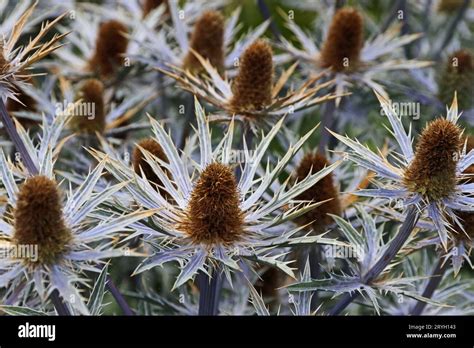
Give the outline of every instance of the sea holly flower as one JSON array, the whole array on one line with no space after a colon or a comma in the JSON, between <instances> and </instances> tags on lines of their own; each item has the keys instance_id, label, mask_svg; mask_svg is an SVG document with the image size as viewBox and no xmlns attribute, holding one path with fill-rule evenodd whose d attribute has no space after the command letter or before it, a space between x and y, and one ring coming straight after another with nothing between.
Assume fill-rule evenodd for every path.
<instances>
[{"instance_id":1,"label":"sea holly flower","mask_svg":"<svg viewBox=\"0 0 474 348\"><path fill-rule=\"evenodd\" d=\"M264 126L272 126L277 118L289 113L293 113L336 98L334 94L324 94L319 97L318 92L331 85L334 81L328 81L319 84L318 81L323 77L323 73L307 81L295 90L290 90L286 95L278 97L289 78L296 68L296 63L283 73L275 84L273 80L274 71L273 60L273 53L270 45L264 40L259 39L252 43L243 53L239 60L239 67L237 75L231 80L221 76L213 66L195 51L195 56L200 62L209 76L196 76L187 70L172 65L172 71L159 69L179 82L180 87L205 100L218 110L209 118L213 121L228 121L235 119L247 123L255 134Z\"/></svg>"},{"instance_id":2,"label":"sea holly flower","mask_svg":"<svg viewBox=\"0 0 474 348\"><path fill-rule=\"evenodd\" d=\"M156 253L144 260L134 273L139 273L172 261L179 262L181 271L174 284L174 288L181 286L196 275L199 271L208 272L218 263L230 280L230 271L241 271L246 262L253 261L274 266L293 277L293 270L287 265L291 262L280 260L287 253L279 251L280 247L326 240L322 237L295 236L299 228L278 229L277 234L273 229L321 204L298 201L297 196L332 171L339 163L335 163L314 174L309 175L290 188L285 184L268 199L264 198L264 194L314 130L314 129L288 148L287 153L272 167L267 163L264 174L257 175L257 164L263 161L266 151L282 125L283 117L261 140L253 152L244 148L245 159L239 180L235 175L232 166L232 146L234 126L232 121L223 138L216 147L212 146L208 120L200 104L195 100L198 129L196 134L199 142L199 158L181 156L169 135L160 123L150 118L155 140L160 145L168 161L161 160L143 148L139 149L163 185L156 191L147 179L143 170L141 177L122 161L111 158L100 152L94 152L99 161L107 156L106 167L117 180L131 181L127 188L139 204L149 209L162 208L140 232L155 246ZM161 194L163 190L167 192L169 199Z\"/></svg>"},{"instance_id":3,"label":"sea holly flower","mask_svg":"<svg viewBox=\"0 0 474 348\"><path fill-rule=\"evenodd\" d=\"M48 305L49 295L56 290L69 308L80 314L89 314L84 296L77 287L88 287L89 281L84 275L85 271L100 272L103 261L110 258L134 253L114 245L111 240L128 230L128 225L151 215L153 211L138 210L128 214L118 214L110 210L105 210L101 207L125 186L123 182L106 188L101 192L95 192L94 187L102 175L105 162L99 163L76 189L68 188L56 179L54 164L64 142L58 139L67 118L59 115L52 123L48 123L44 117L39 143L36 147L20 124L16 126L29 154L39 169L36 175L28 175L21 166L17 166L5 158L4 152L0 149L1 182L7 194L6 210L0 220L0 238L4 257L0 261L0 288L6 288L5 303L19 304L32 298L40 298L41 308ZM21 250L29 249L29 253L23 254Z\"/></svg>"},{"instance_id":4,"label":"sea holly flower","mask_svg":"<svg viewBox=\"0 0 474 348\"><path fill-rule=\"evenodd\" d=\"M354 8L346 7L336 11L329 27L326 31L327 35L321 45L316 44L312 38L297 26L293 21L289 21L287 26L293 33L299 42L301 48L296 47L286 39L282 39L281 47L295 59L305 63L305 70L311 74L317 74L321 71L329 68L331 72L331 77L335 79L335 93L341 95L352 89L353 84L367 86L387 98L387 94L383 85L380 81L383 80L384 73L396 70L405 70L421 68L431 65L431 62L396 58L387 59L386 56L395 54L398 49L420 38L421 34L400 35L401 25L393 26L383 33L368 41L364 41L364 23L362 14ZM339 104L340 98L335 101Z\"/></svg>"},{"instance_id":5,"label":"sea holly flower","mask_svg":"<svg viewBox=\"0 0 474 348\"><path fill-rule=\"evenodd\" d=\"M178 9L176 2L172 1L168 4L173 24L168 28L165 24L163 30L156 32L150 31L141 44L146 48L144 53L135 57L140 61L156 67L162 67L170 65L197 72L202 72L201 62L195 57L194 51L209 61L211 65L221 73L235 70L236 62L245 49L265 32L269 24L268 20L236 40L239 31L238 22L241 10L237 8L226 21L220 13L212 8L206 7L208 10L202 13L191 22L189 18L197 9Z\"/></svg>"},{"instance_id":6,"label":"sea holly flower","mask_svg":"<svg viewBox=\"0 0 474 348\"><path fill-rule=\"evenodd\" d=\"M390 276L390 273L398 263L397 259L393 260L384 270L381 277L370 283L362 281L365 277L381 259L390 245L393 239L386 241L384 234L384 224L380 224L376 219L359 207L359 211L360 230L357 230L354 226L338 216L333 216L346 244L344 247L350 257L345 258L349 269L340 273L329 273L329 277L322 279L314 279L292 284L287 287L290 292L326 291L333 292L336 297L344 293L349 294L358 293L370 300L376 313L380 315L382 309L379 302L387 293L404 296L437 305L442 305L431 300L422 297L410 290L411 283L422 278L416 276L412 277ZM407 250L401 249L402 256Z\"/></svg>"},{"instance_id":7,"label":"sea holly flower","mask_svg":"<svg viewBox=\"0 0 474 348\"><path fill-rule=\"evenodd\" d=\"M135 40L143 35L144 30L150 30L159 22L156 16L143 19L141 23L129 21L110 10L105 20L93 9L79 7L75 10L68 26L59 26L61 33L70 33L70 44L55 52L56 59L43 65L49 68L53 73L65 76L70 79L78 80L93 77L100 78L104 83L108 84L121 82L132 65L129 57L141 49Z\"/></svg>"},{"instance_id":8,"label":"sea holly flower","mask_svg":"<svg viewBox=\"0 0 474 348\"><path fill-rule=\"evenodd\" d=\"M333 133L332 134L351 149L347 154L348 159L359 165L372 171L383 181L376 182L379 188L373 189L359 190L355 194L375 198L383 198L400 202L406 207L415 206L419 209L426 212L438 231L442 245L446 250L448 239L452 238L453 226L456 225L463 229L461 222L454 211L472 211L473 207L472 196L474 192L472 185L460 182L467 177L462 172L474 163L474 150L466 152L462 138L462 130L457 124L459 117L456 94L445 118L439 118L428 123L422 133L415 149L413 149L411 135L406 133L400 118L391 107L390 101L374 91L392 127L394 137L403 152L392 155L396 162L390 162L387 157L372 151L355 140Z\"/></svg>"}]
</instances>

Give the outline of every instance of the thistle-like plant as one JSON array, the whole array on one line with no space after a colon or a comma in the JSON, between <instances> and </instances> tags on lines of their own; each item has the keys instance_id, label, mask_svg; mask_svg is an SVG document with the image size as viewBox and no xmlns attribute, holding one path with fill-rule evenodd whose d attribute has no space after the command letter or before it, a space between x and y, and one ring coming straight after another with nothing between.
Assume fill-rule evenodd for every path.
<instances>
[{"instance_id":1,"label":"thistle-like plant","mask_svg":"<svg viewBox=\"0 0 474 348\"><path fill-rule=\"evenodd\" d=\"M7 207L0 221L0 235L3 249L7 257L0 261L0 286L8 291L4 301L11 305L20 305L32 298L39 299L40 310L50 303L50 294L57 291L68 309L74 313L89 314L83 292L90 281L83 276L85 271L100 272L104 260L114 257L125 255L129 252L111 242L126 230L128 225L151 215L153 211L138 210L128 214L118 214L110 210L103 210L102 205L111 200L114 194L124 187L123 183L107 187L103 192L95 192L95 186L102 174L105 163L99 163L76 189L68 188L55 177L54 164L64 142L58 140L67 118L60 114L50 125L44 117L39 144L35 146L33 141L21 126L17 124L20 136L30 156L38 169L38 173L27 173L21 163L16 164L6 159L3 150L0 151L1 182L7 193ZM31 250L27 253L22 255L21 250Z\"/></svg>"},{"instance_id":2,"label":"thistle-like plant","mask_svg":"<svg viewBox=\"0 0 474 348\"><path fill-rule=\"evenodd\" d=\"M472 211L472 195L474 191L472 185L460 182L467 177L463 172L474 163L474 151L466 152L462 138L463 131L457 124L459 117L456 94L445 118L439 118L428 123L422 133L414 151L410 132L405 132L401 119L392 108L389 101L382 96L375 92L386 115L392 127L394 136L401 149L401 153L391 154L396 162L390 161L387 157L372 151L355 140L333 133L333 135L351 149L347 154L348 158L355 163L374 172L377 178L383 179L376 184L379 188L356 191L358 195L401 202L405 208L412 206L426 213L437 229L442 245L447 248L448 238L452 238L452 225L462 226L454 211Z\"/></svg>"},{"instance_id":3,"label":"thistle-like plant","mask_svg":"<svg viewBox=\"0 0 474 348\"><path fill-rule=\"evenodd\" d=\"M233 119L245 122L250 126L253 132L257 133L261 126L272 125L277 118L289 113L293 113L336 98L334 94L324 94L320 97L318 93L331 85L335 81L317 82L324 76L321 74L307 81L294 91L290 90L286 95L278 97L289 78L296 68L296 64L292 66L282 74L280 78L274 83L273 78L274 73L272 49L268 42L260 39L252 43L242 54L239 61L239 69L235 78L229 81L226 77L222 77L214 67L195 51L195 56L201 63L208 75L204 76L194 76L191 72L173 66L171 71L161 69L159 70L180 82L180 87L207 101L217 109L216 113L210 116L212 121L229 121Z\"/></svg>"},{"instance_id":4,"label":"thistle-like plant","mask_svg":"<svg viewBox=\"0 0 474 348\"><path fill-rule=\"evenodd\" d=\"M238 7L226 21L219 12L211 7L207 7L203 14L202 9L187 7L179 9L177 3L173 1L168 4L172 22L169 27L164 25L162 30L158 32L148 31L142 43L145 49L142 53L134 57L141 61L156 67L162 67L170 65L189 70L196 73L203 71L200 60L194 55L196 53L208 60L213 67L221 73L234 70L236 61L247 47L264 33L269 24L268 20L236 40L239 31L238 22L241 11Z\"/></svg>"},{"instance_id":5,"label":"thistle-like plant","mask_svg":"<svg viewBox=\"0 0 474 348\"><path fill-rule=\"evenodd\" d=\"M336 11L323 42L319 45L315 43L313 38L307 34L292 21L289 21L287 25L299 42L301 48L295 47L290 41L283 39L280 46L290 54L293 58L304 62L306 71L310 74L317 74L322 70L330 68L332 76L335 80L335 93L341 95L350 90L353 84L364 85L375 90L384 97L388 96L383 83L384 73L396 70L405 70L421 68L429 66L432 62L394 57L396 50L420 38L422 34L412 34L399 36L402 25L394 25L385 32L368 41L364 41L364 22L362 13L355 8L345 7ZM337 98L336 102L338 105L341 99Z\"/></svg>"},{"instance_id":6,"label":"thistle-like plant","mask_svg":"<svg viewBox=\"0 0 474 348\"><path fill-rule=\"evenodd\" d=\"M350 294L357 293L370 300L377 314L381 313L380 299L388 293L400 296L405 296L437 305L442 305L425 298L410 290L411 283L424 277L407 277L390 275L390 271L396 266L399 260L394 260L385 268L380 277L369 282L365 280L389 248L394 239L384 241L384 225L379 223L362 209L358 208L361 230L359 231L346 221L338 216L333 217L346 243L345 247L351 254L346 260L349 266L347 270L339 273L329 273L329 277L300 282L288 286L288 291L305 292L318 290L334 292L334 297L344 293ZM403 257L403 249L400 257Z\"/></svg>"},{"instance_id":7,"label":"thistle-like plant","mask_svg":"<svg viewBox=\"0 0 474 348\"><path fill-rule=\"evenodd\" d=\"M218 270L222 270L229 280L232 271L242 271L250 260L274 266L291 276L293 272L288 262L280 259L286 254L277 248L326 239L321 236L295 236L299 228L278 229L279 233L275 233L275 228L317 206L320 202L313 203L297 200L299 194L331 172L339 163L335 163L315 173L308 175L290 188L284 183L272 198L264 199L264 194L310 135L314 129L288 148L287 153L272 167L268 164L263 175L257 175L257 164L261 162L272 140L282 125L282 118L250 153L246 147L243 152L245 159L239 180L235 175L232 165L232 146L234 123L230 123L228 131L217 146L213 148L208 120L196 99L197 134L200 156L196 161L190 152L180 156L172 140L161 124L150 118L156 142L160 145L168 161L155 157L144 148L139 148L154 173L162 183L158 191L154 190L143 169L141 177L121 161L110 158L106 161L106 167L117 180L132 180L127 188L139 204L150 209L163 208L152 216L153 223L141 228L141 233L157 247L156 252L142 262L134 273L140 273L168 262L177 261L181 269L173 288L180 287L201 271L217 278ZM96 151L95 156L100 160L105 159L106 155ZM162 195L164 190L170 198Z\"/></svg>"}]
</instances>

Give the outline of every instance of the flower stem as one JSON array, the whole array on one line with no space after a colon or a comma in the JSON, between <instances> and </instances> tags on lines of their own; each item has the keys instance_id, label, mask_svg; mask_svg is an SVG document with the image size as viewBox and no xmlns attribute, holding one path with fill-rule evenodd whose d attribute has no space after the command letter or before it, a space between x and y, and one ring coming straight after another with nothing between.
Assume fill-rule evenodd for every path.
<instances>
[{"instance_id":1,"label":"flower stem","mask_svg":"<svg viewBox=\"0 0 474 348\"><path fill-rule=\"evenodd\" d=\"M132 316L136 314L131 310L131 309L121 293L120 292L113 281L110 276L107 276L107 281L106 286L107 288L110 292L121 309L124 315L127 316Z\"/></svg>"},{"instance_id":2,"label":"flower stem","mask_svg":"<svg viewBox=\"0 0 474 348\"><path fill-rule=\"evenodd\" d=\"M321 272L320 262L321 260L321 249L319 245L310 246L309 254L310 270L311 279L319 279ZM318 296L318 292L314 291L312 295L310 306L311 312L315 312L317 310L319 302Z\"/></svg>"},{"instance_id":3,"label":"flower stem","mask_svg":"<svg viewBox=\"0 0 474 348\"><path fill-rule=\"evenodd\" d=\"M465 13L469 6L471 0L464 0L463 4L462 5L459 9L456 15L456 16L451 22L446 32L446 34L442 43L438 50L436 52L434 56L434 60L438 60L440 58L443 51L446 47L451 41L453 35L457 28L459 23L462 19L463 18Z\"/></svg>"},{"instance_id":4,"label":"flower stem","mask_svg":"<svg viewBox=\"0 0 474 348\"><path fill-rule=\"evenodd\" d=\"M24 144L17 131L12 119L9 115L4 102L3 99L0 99L0 114L1 120L7 132L10 139L13 143L16 149L20 154L23 162L30 175L36 175L39 173L37 168L29 154Z\"/></svg>"},{"instance_id":5,"label":"flower stem","mask_svg":"<svg viewBox=\"0 0 474 348\"><path fill-rule=\"evenodd\" d=\"M54 289L50 296L51 300L52 301L58 315L63 316L70 316L71 314L69 310L65 304L60 297L59 294L58 290Z\"/></svg>"},{"instance_id":6,"label":"flower stem","mask_svg":"<svg viewBox=\"0 0 474 348\"><path fill-rule=\"evenodd\" d=\"M439 261L434 269L431 277L422 295L423 297L427 298L431 298L437 288L441 282L444 274L448 267L441 257L440 257ZM415 315L417 316L421 315L423 311L427 304L428 303L419 301L412 310L411 315Z\"/></svg>"},{"instance_id":7,"label":"flower stem","mask_svg":"<svg viewBox=\"0 0 474 348\"><path fill-rule=\"evenodd\" d=\"M269 9L265 1L266 0L257 0L257 3L260 11L265 20L269 20L270 18L270 29L276 41L280 41L281 35L281 33L274 21L271 18L271 14Z\"/></svg>"},{"instance_id":8,"label":"flower stem","mask_svg":"<svg viewBox=\"0 0 474 348\"><path fill-rule=\"evenodd\" d=\"M318 147L318 151L321 155L325 153L325 148L330 145L331 136L327 129L331 129L331 130L335 131L334 127L335 123L335 115L336 107L335 100L331 100L326 103L324 110L324 114L322 118L321 125L321 134L320 141Z\"/></svg>"},{"instance_id":9,"label":"flower stem","mask_svg":"<svg viewBox=\"0 0 474 348\"><path fill-rule=\"evenodd\" d=\"M198 274L198 284L200 291L199 306L198 315L202 315L213 316L218 315L219 309L219 301L223 278L221 273L219 267L212 270L210 276L202 272Z\"/></svg>"},{"instance_id":10,"label":"flower stem","mask_svg":"<svg viewBox=\"0 0 474 348\"><path fill-rule=\"evenodd\" d=\"M412 205L408 208L406 218L399 231L382 256L370 270L362 277L361 282L364 284L369 284L377 278L391 262L403 246L418 222L419 217L419 213L416 206ZM345 294L341 300L330 310L329 315L338 315L343 310L356 298L357 298L359 293L355 293L351 294Z\"/></svg>"}]
</instances>

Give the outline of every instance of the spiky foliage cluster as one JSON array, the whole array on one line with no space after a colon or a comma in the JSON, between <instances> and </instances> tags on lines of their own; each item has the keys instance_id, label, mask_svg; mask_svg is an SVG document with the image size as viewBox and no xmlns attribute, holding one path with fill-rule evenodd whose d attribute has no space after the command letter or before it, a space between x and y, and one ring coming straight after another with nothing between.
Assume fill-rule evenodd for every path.
<instances>
[{"instance_id":1,"label":"spiky foliage cluster","mask_svg":"<svg viewBox=\"0 0 474 348\"><path fill-rule=\"evenodd\" d=\"M449 104L451 98L455 91L457 92L460 110L468 110L474 106L474 87L472 82L474 79L474 59L472 53L467 50L459 50L452 54L448 59L439 77L439 98L444 104Z\"/></svg>"},{"instance_id":2,"label":"spiky foliage cluster","mask_svg":"<svg viewBox=\"0 0 474 348\"><path fill-rule=\"evenodd\" d=\"M240 59L239 64L239 69L238 74L234 81L232 86L233 96L230 104L234 109L245 113L245 110L257 110L269 105L272 99L273 76L274 72L272 57L273 56L271 46L265 40L258 40L247 48Z\"/></svg>"},{"instance_id":3,"label":"spiky foliage cluster","mask_svg":"<svg viewBox=\"0 0 474 348\"><path fill-rule=\"evenodd\" d=\"M429 123L423 131L416 147L415 158L404 174L404 181L409 190L420 193L422 195L434 200L446 198L455 192L457 181L456 165L459 159L463 145L462 132L458 126L447 120L440 118Z\"/></svg>"},{"instance_id":4,"label":"spiky foliage cluster","mask_svg":"<svg viewBox=\"0 0 474 348\"><path fill-rule=\"evenodd\" d=\"M473 55L471 51L474 11L465 1L392 2L350 2L312 1L286 2L283 18L274 17L279 11L277 2L249 1L243 6L228 0L156 0L98 1L40 2L0 0L0 310L2 314L141 315L279 315L414 315L423 302L422 314L473 314L474 283L471 270L474 245Z\"/></svg>"},{"instance_id":5,"label":"spiky foliage cluster","mask_svg":"<svg viewBox=\"0 0 474 348\"><path fill-rule=\"evenodd\" d=\"M208 11L201 15L201 16L196 23L194 29L190 42L190 48L206 59L219 71L223 71L224 67L224 18L218 11ZM184 67L193 71L202 71L204 68L191 50L185 57L183 65Z\"/></svg>"}]
</instances>

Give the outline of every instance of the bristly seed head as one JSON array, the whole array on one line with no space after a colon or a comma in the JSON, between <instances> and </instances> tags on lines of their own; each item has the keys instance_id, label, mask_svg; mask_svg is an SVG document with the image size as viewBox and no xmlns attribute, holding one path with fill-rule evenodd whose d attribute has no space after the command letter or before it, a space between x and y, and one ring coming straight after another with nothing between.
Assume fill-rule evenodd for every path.
<instances>
[{"instance_id":1,"label":"bristly seed head","mask_svg":"<svg viewBox=\"0 0 474 348\"><path fill-rule=\"evenodd\" d=\"M422 133L416 148L415 158L407 169L404 174L404 184L410 191L418 193L431 200L439 200L447 197L454 193L457 182L456 171L456 165L461 153L463 145L462 132L458 126L451 122L443 118L439 118L427 124Z\"/></svg>"},{"instance_id":2,"label":"bristly seed head","mask_svg":"<svg viewBox=\"0 0 474 348\"><path fill-rule=\"evenodd\" d=\"M468 110L474 106L474 58L472 53L467 50L459 50L450 56L445 66L438 77L438 94L440 101L447 105L449 105L455 92L457 93L458 106L460 110Z\"/></svg>"},{"instance_id":3,"label":"bristly seed head","mask_svg":"<svg viewBox=\"0 0 474 348\"><path fill-rule=\"evenodd\" d=\"M211 163L203 171L194 188L184 217L178 228L187 234L195 244L204 244L210 246L219 244L230 245L242 239L244 232L243 226L244 222L244 215L240 208L240 202L236 179L230 167L219 163Z\"/></svg>"},{"instance_id":4,"label":"bristly seed head","mask_svg":"<svg viewBox=\"0 0 474 348\"><path fill-rule=\"evenodd\" d=\"M128 38L125 36L127 32L127 27L119 21L111 20L101 24L96 41L96 45L94 54L89 63L90 70L98 72L100 76L108 77L115 72L118 66L122 65L124 59L123 55L126 53L128 44Z\"/></svg>"},{"instance_id":5,"label":"bristly seed head","mask_svg":"<svg viewBox=\"0 0 474 348\"><path fill-rule=\"evenodd\" d=\"M77 100L81 100L75 108L71 117L71 127L76 131L80 133L93 134L96 132L103 133L106 125L105 115L104 94L104 87L101 81L94 79L89 79L84 81L77 96Z\"/></svg>"},{"instance_id":6,"label":"bristly seed head","mask_svg":"<svg viewBox=\"0 0 474 348\"><path fill-rule=\"evenodd\" d=\"M363 17L356 9L347 7L338 10L335 14L329 29L328 35L321 49L321 66L327 68L331 68L335 71L353 71L359 62L360 54L364 40L364 30Z\"/></svg>"},{"instance_id":7,"label":"bristly seed head","mask_svg":"<svg viewBox=\"0 0 474 348\"><path fill-rule=\"evenodd\" d=\"M338 191L334 184L333 174L330 173L311 187L299 195L296 199L299 200L313 201L313 203L324 201L330 199L331 200L317 207L298 218L297 222L302 225L311 224L311 226L316 233L320 233L324 232L326 227L331 224L334 220L327 214L331 214L340 216L342 212ZM307 153L303 158L296 170L294 177L300 182L310 174L314 174L330 164L324 156L318 153Z\"/></svg>"},{"instance_id":8,"label":"bristly seed head","mask_svg":"<svg viewBox=\"0 0 474 348\"><path fill-rule=\"evenodd\" d=\"M26 180L21 187L19 192L16 206L13 213L14 219L14 233L13 237L14 241L17 245L38 245L38 260L35 262L25 259L27 263L33 266L42 265L49 265L57 262L61 255L68 250L69 244L73 238L70 230L66 227L63 217L60 193L56 183L44 176L34 176Z\"/></svg>"},{"instance_id":9,"label":"bristly seed head","mask_svg":"<svg viewBox=\"0 0 474 348\"><path fill-rule=\"evenodd\" d=\"M272 57L273 55L271 47L266 41L259 39L252 44L245 50L240 59L240 65L238 74L233 82L232 88L233 96L230 105L234 111L243 113L259 110L271 104L272 100L272 83L274 71Z\"/></svg>"},{"instance_id":10,"label":"bristly seed head","mask_svg":"<svg viewBox=\"0 0 474 348\"><path fill-rule=\"evenodd\" d=\"M196 23L194 29L190 42L190 47L204 58L209 60L209 61L213 67L222 72L224 68L224 18L218 11L208 11L203 13ZM184 60L183 67L197 73L202 70L201 64L193 53L189 51Z\"/></svg>"},{"instance_id":11,"label":"bristly seed head","mask_svg":"<svg viewBox=\"0 0 474 348\"><path fill-rule=\"evenodd\" d=\"M162 182L155 173L151 167L148 163L143 153L138 146L139 146L146 150L162 161L168 162L167 157L162 148L158 142L151 138L146 139L142 140L138 143L133 152L133 167L135 172L139 175L141 175L141 169L148 180L152 183L158 186L159 190L163 195L167 196L167 192L164 190L159 188L159 186L162 186ZM165 168L165 172L167 172Z\"/></svg>"}]
</instances>

